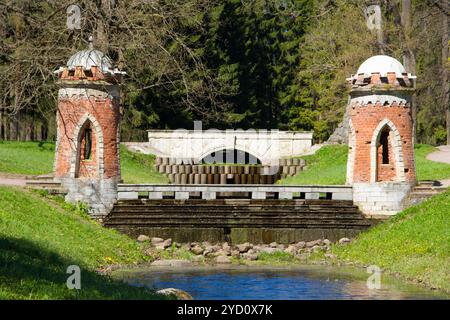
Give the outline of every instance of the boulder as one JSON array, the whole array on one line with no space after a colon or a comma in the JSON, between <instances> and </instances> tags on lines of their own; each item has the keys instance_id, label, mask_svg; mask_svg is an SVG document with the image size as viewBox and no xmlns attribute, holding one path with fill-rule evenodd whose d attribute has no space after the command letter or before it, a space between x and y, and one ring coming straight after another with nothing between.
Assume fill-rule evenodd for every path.
<instances>
[{"instance_id":1,"label":"boulder","mask_svg":"<svg viewBox=\"0 0 450 320\"><path fill-rule=\"evenodd\" d=\"M157 246L156 245L164 242L164 239L156 237L154 237L151 239L151 243L153 246Z\"/></svg>"},{"instance_id":2,"label":"boulder","mask_svg":"<svg viewBox=\"0 0 450 320\"><path fill-rule=\"evenodd\" d=\"M166 239L163 243L164 248L167 248L171 246L172 244L172 239L168 238L170 239Z\"/></svg>"},{"instance_id":3,"label":"boulder","mask_svg":"<svg viewBox=\"0 0 450 320\"><path fill-rule=\"evenodd\" d=\"M204 249L203 254L205 257L210 255L214 253L214 248L212 246L208 246Z\"/></svg>"},{"instance_id":4,"label":"boulder","mask_svg":"<svg viewBox=\"0 0 450 320\"><path fill-rule=\"evenodd\" d=\"M239 244L235 247L239 250L240 253L244 253L246 252L252 248L252 245L251 244L247 242L248 243Z\"/></svg>"},{"instance_id":5,"label":"boulder","mask_svg":"<svg viewBox=\"0 0 450 320\"><path fill-rule=\"evenodd\" d=\"M285 249L284 250L285 253L294 254L292 255L296 254L297 250L296 246L294 245L290 245Z\"/></svg>"},{"instance_id":6,"label":"boulder","mask_svg":"<svg viewBox=\"0 0 450 320\"><path fill-rule=\"evenodd\" d=\"M204 249L201 246L197 245L191 248L191 253L192 251L195 255L199 255L203 254Z\"/></svg>"},{"instance_id":7,"label":"boulder","mask_svg":"<svg viewBox=\"0 0 450 320\"><path fill-rule=\"evenodd\" d=\"M193 297L188 293L182 290L174 288L166 288L164 289L158 290L157 293L160 294L169 296L172 295L176 297L180 300L193 300Z\"/></svg>"},{"instance_id":8,"label":"boulder","mask_svg":"<svg viewBox=\"0 0 450 320\"><path fill-rule=\"evenodd\" d=\"M218 256L215 258L215 262L218 264L231 264L231 258L227 256L224 256L220 255L222 256Z\"/></svg>"},{"instance_id":9,"label":"boulder","mask_svg":"<svg viewBox=\"0 0 450 320\"><path fill-rule=\"evenodd\" d=\"M342 238L339 240L339 244L347 244L351 242L352 241L348 238L344 237L345 238Z\"/></svg>"},{"instance_id":10,"label":"boulder","mask_svg":"<svg viewBox=\"0 0 450 320\"><path fill-rule=\"evenodd\" d=\"M240 254L239 250L232 250L231 252L231 256L237 258L241 257L240 256Z\"/></svg>"},{"instance_id":11,"label":"boulder","mask_svg":"<svg viewBox=\"0 0 450 320\"><path fill-rule=\"evenodd\" d=\"M212 253L212 256L216 257L219 256L228 256L229 254L222 249L221 249L219 250L218 250Z\"/></svg>"},{"instance_id":12,"label":"boulder","mask_svg":"<svg viewBox=\"0 0 450 320\"><path fill-rule=\"evenodd\" d=\"M140 235L137 237L137 241L142 243L143 242L151 240L149 239L151 238L145 235Z\"/></svg>"},{"instance_id":13,"label":"boulder","mask_svg":"<svg viewBox=\"0 0 450 320\"><path fill-rule=\"evenodd\" d=\"M273 242L269 244L269 247L274 248L275 248L279 245L275 242Z\"/></svg>"},{"instance_id":14,"label":"boulder","mask_svg":"<svg viewBox=\"0 0 450 320\"><path fill-rule=\"evenodd\" d=\"M306 242L306 247L312 248L312 247L316 246L320 246L322 244L322 240L316 240L312 241Z\"/></svg>"},{"instance_id":15,"label":"boulder","mask_svg":"<svg viewBox=\"0 0 450 320\"><path fill-rule=\"evenodd\" d=\"M281 250L277 248L269 247L265 248L262 248L260 252L263 253L272 254L276 252L280 252Z\"/></svg>"},{"instance_id":16,"label":"boulder","mask_svg":"<svg viewBox=\"0 0 450 320\"><path fill-rule=\"evenodd\" d=\"M330 246L331 245L331 241L327 239L324 239L323 241L323 245Z\"/></svg>"},{"instance_id":17,"label":"boulder","mask_svg":"<svg viewBox=\"0 0 450 320\"><path fill-rule=\"evenodd\" d=\"M301 241L297 243L296 242L296 246L299 248L304 248L306 247L306 243L305 241Z\"/></svg>"},{"instance_id":18,"label":"boulder","mask_svg":"<svg viewBox=\"0 0 450 320\"><path fill-rule=\"evenodd\" d=\"M258 255L254 253L247 252L242 255L243 258L247 260L253 261L258 259Z\"/></svg>"}]
</instances>

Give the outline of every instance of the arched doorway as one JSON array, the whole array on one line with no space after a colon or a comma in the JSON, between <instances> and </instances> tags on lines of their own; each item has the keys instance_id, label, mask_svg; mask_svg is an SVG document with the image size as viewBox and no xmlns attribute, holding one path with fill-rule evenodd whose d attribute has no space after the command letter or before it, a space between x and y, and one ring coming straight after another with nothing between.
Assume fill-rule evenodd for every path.
<instances>
[{"instance_id":1,"label":"arched doorway","mask_svg":"<svg viewBox=\"0 0 450 320\"><path fill-rule=\"evenodd\" d=\"M377 127L374 133L371 145L371 181L374 182L397 181L404 181L405 173L402 153L402 145L399 132L395 125L390 120L383 120Z\"/></svg>"},{"instance_id":2,"label":"arched doorway","mask_svg":"<svg viewBox=\"0 0 450 320\"><path fill-rule=\"evenodd\" d=\"M99 174L98 169L98 157L97 153L98 145L98 140L94 126L90 119L87 119L81 127L78 134L77 144L76 165L75 174L75 178L97 178Z\"/></svg>"}]
</instances>

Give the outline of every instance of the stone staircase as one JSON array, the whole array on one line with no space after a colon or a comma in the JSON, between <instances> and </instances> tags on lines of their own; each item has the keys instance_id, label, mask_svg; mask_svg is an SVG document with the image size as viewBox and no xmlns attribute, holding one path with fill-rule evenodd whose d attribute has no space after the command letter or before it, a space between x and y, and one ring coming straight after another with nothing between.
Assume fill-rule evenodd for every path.
<instances>
[{"instance_id":1,"label":"stone staircase","mask_svg":"<svg viewBox=\"0 0 450 320\"><path fill-rule=\"evenodd\" d=\"M51 194L58 195L56 194L65 195L68 191L62 187L60 183L53 180L53 175L38 175L40 176L35 176L29 179L27 179L26 183L26 187L37 190L45 190Z\"/></svg>"},{"instance_id":2,"label":"stone staircase","mask_svg":"<svg viewBox=\"0 0 450 320\"><path fill-rule=\"evenodd\" d=\"M407 208L411 206L419 204L435 195L439 194L448 190L448 187L442 185L437 181L433 181L420 181L417 186L415 186L409 195L405 202L404 207Z\"/></svg>"},{"instance_id":3,"label":"stone staircase","mask_svg":"<svg viewBox=\"0 0 450 320\"><path fill-rule=\"evenodd\" d=\"M325 238L335 242L344 236L350 238L373 225L378 221L365 218L352 201L332 200L306 200L302 199L288 200L220 199L206 201L193 199L185 200L166 199L157 200L140 199L119 201L104 221L104 225L136 237L141 234L153 237L170 238L178 242L204 241L242 243L247 241L253 243L270 243L274 241L281 243L290 243Z\"/></svg>"}]
</instances>

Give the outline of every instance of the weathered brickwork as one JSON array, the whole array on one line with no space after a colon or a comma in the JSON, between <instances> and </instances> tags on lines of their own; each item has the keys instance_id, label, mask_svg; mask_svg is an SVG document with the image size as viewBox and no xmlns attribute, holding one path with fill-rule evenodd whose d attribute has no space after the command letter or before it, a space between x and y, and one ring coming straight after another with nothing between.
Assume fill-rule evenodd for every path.
<instances>
[{"instance_id":1,"label":"weathered brickwork","mask_svg":"<svg viewBox=\"0 0 450 320\"><path fill-rule=\"evenodd\" d=\"M117 134L120 117L119 107L118 103L109 99L103 99L84 97L86 98L69 98L65 97L59 99L58 110L58 130L59 134L57 156L57 160L55 170L55 176L60 177L64 177L71 174L70 170L73 165L74 156L79 152L74 177L100 177L109 178L119 175L118 140L118 134ZM82 137L83 130L79 130L80 124L82 129L88 123L92 131L92 160L83 160L83 151L84 147ZM99 159L99 149L103 150L103 158ZM99 172L100 162L103 162L103 170ZM103 139L98 142L98 136L101 132ZM98 127L96 128L91 121L97 121ZM84 117L89 114L88 118Z\"/></svg>"},{"instance_id":2,"label":"weathered brickwork","mask_svg":"<svg viewBox=\"0 0 450 320\"><path fill-rule=\"evenodd\" d=\"M80 51L70 58L67 66L58 70L60 88L58 94L57 127L58 131L54 169L56 180L61 182L68 191L66 201L76 202L80 201L89 204L91 215L99 217L105 216L111 209L117 198L117 184L120 180L119 140L120 106L119 82L123 73L112 68L111 61L102 52L91 49Z\"/></svg>"},{"instance_id":3,"label":"weathered brickwork","mask_svg":"<svg viewBox=\"0 0 450 320\"><path fill-rule=\"evenodd\" d=\"M353 182L406 181L415 181L414 156L412 137L412 123L411 110L408 105L391 105L383 106L379 103L375 105L351 105L350 114L355 131L355 157L353 177ZM388 145L389 159L389 164L382 164L382 147L379 142L380 135L383 129L378 132L376 131L377 127L382 121L386 119L394 124L394 129L387 123L384 129L389 129L389 141ZM396 172L400 164L396 162L394 152L397 148L399 152L400 160L403 164L404 181ZM372 167L372 140L376 138L377 157L376 166ZM395 134L400 134L400 146L396 145L395 140ZM372 181L371 176L373 170L376 170L376 181Z\"/></svg>"}]
</instances>

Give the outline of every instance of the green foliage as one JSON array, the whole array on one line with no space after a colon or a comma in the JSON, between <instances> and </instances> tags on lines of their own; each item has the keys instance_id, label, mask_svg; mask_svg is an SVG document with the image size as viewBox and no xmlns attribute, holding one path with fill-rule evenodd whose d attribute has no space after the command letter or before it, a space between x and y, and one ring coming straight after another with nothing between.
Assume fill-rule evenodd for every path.
<instances>
[{"instance_id":1,"label":"green foliage","mask_svg":"<svg viewBox=\"0 0 450 320\"><path fill-rule=\"evenodd\" d=\"M296 77L296 70L300 62L299 57L299 50L308 21L308 17L313 9L312 2L304 0L274 1L259 0L248 2L234 0L225 2L213 9L207 16L208 37L203 39L206 43L205 54L208 58L207 63L210 68L219 70L219 78L227 89L227 94L222 96L223 100L231 105L231 109L226 112L223 118L212 124L221 127L229 125L228 120L235 126L246 128L286 128L290 109L295 102L299 87Z\"/></svg>"},{"instance_id":2,"label":"green foliage","mask_svg":"<svg viewBox=\"0 0 450 320\"><path fill-rule=\"evenodd\" d=\"M94 269L111 264L133 264L144 261L145 257L141 252L139 245L133 240L113 230L104 228L83 214L79 214L80 207L74 206L70 209L64 209L59 206L60 200L53 197L41 198L38 194L26 192L15 188L0 187L0 297L4 299L143 299L162 298L143 288L134 288L105 276L98 275ZM67 275L66 270L69 265L78 265L81 269L81 290L69 290L66 286Z\"/></svg>"},{"instance_id":3,"label":"green foliage","mask_svg":"<svg viewBox=\"0 0 450 320\"><path fill-rule=\"evenodd\" d=\"M449 268L450 238L450 190L445 193L434 197L417 206L412 207L404 211L393 218L376 226L367 232L361 233L351 244L343 246L333 246L332 251L343 259L355 261L367 265L374 264L390 272L399 274L406 278L422 282L434 288L443 289L450 293L450 272Z\"/></svg>"}]
</instances>

